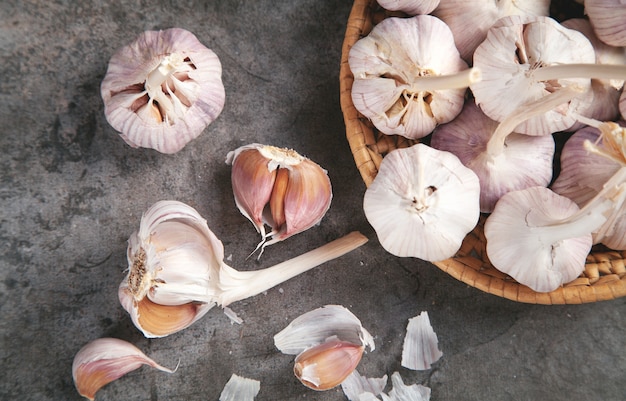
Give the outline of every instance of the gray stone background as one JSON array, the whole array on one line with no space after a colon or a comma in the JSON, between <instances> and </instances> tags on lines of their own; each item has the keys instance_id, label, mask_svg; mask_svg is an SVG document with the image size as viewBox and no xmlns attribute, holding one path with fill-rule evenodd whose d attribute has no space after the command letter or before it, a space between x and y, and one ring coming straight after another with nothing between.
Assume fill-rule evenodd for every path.
<instances>
[{"instance_id":1,"label":"gray stone background","mask_svg":"<svg viewBox=\"0 0 626 401\"><path fill-rule=\"evenodd\" d=\"M340 387L320 394L303 387L292 374L293 358L275 350L272 337L298 315L329 303L347 306L376 338L376 351L364 355L358 371L373 378L400 371L406 383L419 383L432 388L432 400L626 400L626 299L573 306L540 306L514 303L464 285L428 263L394 257L383 251L362 212L361 203L365 187L356 169L347 144L339 99L338 73L342 42L351 2L331 0L221 1L116 0L112 1L0 1L0 202L0 358L0 400L80 400L71 378L72 359L83 344L106 335L130 341L163 366L181 365L173 375L143 367L102 388L97 400L216 400L232 373L262 381L258 400L344 400ZM142 212L159 199L177 199L197 208L223 243L231 266L244 270L268 267L357 229L371 239L365 246L255 297L230 305L245 323L234 326L217 307L185 331L161 339L145 340L118 303L116 290L126 271L126 239L137 229ZM189 29L222 60L227 102L221 116L198 138L174 156L128 147L105 121L99 88L111 54L143 31L173 27ZM251 141L294 148L328 169L334 188L333 204L320 226L268 248L259 262L245 259L258 241L257 232L235 207L231 191L229 167L223 162L227 152ZM401 348L407 320L427 310L444 356L430 371L414 372L400 367Z\"/></svg>"}]
</instances>

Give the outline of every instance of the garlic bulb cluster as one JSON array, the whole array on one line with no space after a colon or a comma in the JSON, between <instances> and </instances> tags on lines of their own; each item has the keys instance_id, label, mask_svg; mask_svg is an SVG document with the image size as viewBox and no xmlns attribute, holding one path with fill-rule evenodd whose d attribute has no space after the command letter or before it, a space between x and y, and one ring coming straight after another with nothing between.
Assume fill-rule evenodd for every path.
<instances>
[{"instance_id":1,"label":"garlic bulb cluster","mask_svg":"<svg viewBox=\"0 0 626 401\"><path fill-rule=\"evenodd\" d=\"M222 67L217 55L205 46L190 32L180 28L173 28L161 31L146 31L130 44L122 48L111 57L107 72L101 84L101 95L104 102L104 113L109 124L119 132L126 143L133 147L151 148L163 153L175 153L200 134L222 111L225 101L225 90L221 79Z\"/></svg>"},{"instance_id":2,"label":"garlic bulb cluster","mask_svg":"<svg viewBox=\"0 0 626 401\"><path fill-rule=\"evenodd\" d=\"M293 320L286 328L274 336L275 346L284 354L297 355L294 366L294 372L297 378L306 386L314 390L321 391L330 389L340 384L357 368L366 346L373 352L375 345L372 336L361 324L358 318L343 306L335 305L329 305L310 311Z\"/></svg>"},{"instance_id":3,"label":"garlic bulb cluster","mask_svg":"<svg viewBox=\"0 0 626 401\"><path fill-rule=\"evenodd\" d=\"M72 375L78 393L82 396L93 401L98 390L107 384L130 372L139 368L144 364L165 372L173 373L176 369L172 370L158 364L133 345L123 340L112 338L100 338L89 343L81 348L74 358L72 368Z\"/></svg>"},{"instance_id":4,"label":"garlic bulb cluster","mask_svg":"<svg viewBox=\"0 0 626 401\"><path fill-rule=\"evenodd\" d=\"M142 217L139 229L129 238L127 255L129 266L128 273L120 285L118 293L121 304L130 315L134 324L147 337L162 337L180 331L200 319L215 305L226 306L233 302L256 295L325 262L353 250L368 240L360 233L354 232L306 253L266 269L253 271L238 271L224 263L224 249L222 243L209 228L205 219L192 207L177 201L159 201L150 207Z\"/></svg>"},{"instance_id":5,"label":"garlic bulb cluster","mask_svg":"<svg viewBox=\"0 0 626 401\"><path fill-rule=\"evenodd\" d=\"M326 171L314 162L293 150L255 143L243 146L228 153L226 162L232 165L231 178L236 205L244 216L252 222L262 238L257 248L263 248L311 228L320 222L330 207L332 196L331 182ZM265 223L271 227L271 231L266 234Z\"/></svg>"}]
</instances>

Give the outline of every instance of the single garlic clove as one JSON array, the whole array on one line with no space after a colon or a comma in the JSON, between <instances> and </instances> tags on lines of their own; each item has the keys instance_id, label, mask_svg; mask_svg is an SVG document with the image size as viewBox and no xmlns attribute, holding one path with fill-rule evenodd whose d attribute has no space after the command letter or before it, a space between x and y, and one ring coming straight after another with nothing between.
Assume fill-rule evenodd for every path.
<instances>
[{"instance_id":1,"label":"single garlic clove","mask_svg":"<svg viewBox=\"0 0 626 401\"><path fill-rule=\"evenodd\" d=\"M226 162L232 165L231 177L235 202L241 213L251 221L263 238L257 247L263 248L306 230L319 223L329 208L332 197L332 188L327 172L316 163L292 150L254 143L246 145L228 153ZM267 235L263 224L271 226L271 230Z\"/></svg>"},{"instance_id":2,"label":"single garlic clove","mask_svg":"<svg viewBox=\"0 0 626 401\"><path fill-rule=\"evenodd\" d=\"M75 386L80 395L93 401L97 391L105 385L142 366L147 365L166 372L173 373L174 371L158 364L133 345L123 340L112 338L100 338L89 343L79 350L73 359L72 373Z\"/></svg>"},{"instance_id":3,"label":"single garlic clove","mask_svg":"<svg viewBox=\"0 0 626 401\"><path fill-rule=\"evenodd\" d=\"M297 356L295 360L294 371L295 375L304 385L314 390L322 391L330 389L342 383L354 370L360 361L364 351L364 346L332 338L325 342L316 346L309 348Z\"/></svg>"}]
</instances>

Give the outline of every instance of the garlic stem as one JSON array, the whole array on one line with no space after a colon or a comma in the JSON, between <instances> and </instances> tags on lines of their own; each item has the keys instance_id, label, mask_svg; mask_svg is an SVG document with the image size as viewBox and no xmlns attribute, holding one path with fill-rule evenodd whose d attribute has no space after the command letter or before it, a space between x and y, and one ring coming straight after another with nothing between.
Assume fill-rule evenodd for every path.
<instances>
[{"instance_id":1,"label":"garlic stem","mask_svg":"<svg viewBox=\"0 0 626 401\"><path fill-rule=\"evenodd\" d=\"M614 212L621 209L626 199L626 168L621 168L607 181L602 190L576 213L566 218L555 222L549 225L541 227L539 235L543 243L551 244L555 244L564 239L578 237L589 234L596 231L604 225Z\"/></svg>"},{"instance_id":2,"label":"garlic stem","mask_svg":"<svg viewBox=\"0 0 626 401\"><path fill-rule=\"evenodd\" d=\"M521 105L513 112L499 123L488 142L486 148L486 154L493 158L503 153L507 136L515 131L512 131L520 124L529 119L546 113L560 105L569 102L575 97L583 92L582 88L573 85L560 88L554 92L536 100Z\"/></svg>"},{"instance_id":3,"label":"garlic stem","mask_svg":"<svg viewBox=\"0 0 626 401\"><path fill-rule=\"evenodd\" d=\"M146 79L145 87L150 97L154 97L156 91L162 91L161 86L176 70L176 69L182 65L184 61L181 55L173 53L164 57L158 67L149 73Z\"/></svg>"},{"instance_id":4,"label":"garlic stem","mask_svg":"<svg viewBox=\"0 0 626 401\"><path fill-rule=\"evenodd\" d=\"M558 64L539 67L530 70L526 73L537 81L542 81L555 80L567 78L580 78L618 80L626 80L626 66L622 65L596 64Z\"/></svg>"},{"instance_id":5,"label":"garlic stem","mask_svg":"<svg viewBox=\"0 0 626 401\"><path fill-rule=\"evenodd\" d=\"M355 231L313 250L291 259L268 268L255 271L238 271L224 264L220 271L219 282L220 292L217 297L220 306L226 306L232 303L258 294L330 260L337 258L359 247L369 240L360 233Z\"/></svg>"},{"instance_id":6,"label":"garlic stem","mask_svg":"<svg viewBox=\"0 0 626 401\"><path fill-rule=\"evenodd\" d=\"M411 92L432 92L440 90L460 89L469 87L470 85L479 81L483 78L481 72L478 68L472 67L454 74L431 76L422 76L415 79L410 88Z\"/></svg>"}]
</instances>

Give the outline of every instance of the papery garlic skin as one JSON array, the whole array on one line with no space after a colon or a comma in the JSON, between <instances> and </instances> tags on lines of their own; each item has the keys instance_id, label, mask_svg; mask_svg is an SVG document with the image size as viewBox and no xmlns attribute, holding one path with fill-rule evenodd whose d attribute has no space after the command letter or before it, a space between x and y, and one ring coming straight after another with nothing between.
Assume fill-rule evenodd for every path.
<instances>
[{"instance_id":1,"label":"papery garlic skin","mask_svg":"<svg viewBox=\"0 0 626 401\"><path fill-rule=\"evenodd\" d=\"M390 135L401 135L407 138L416 139L426 136L439 124L450 121L461 111L467 86L479 77L478 72L467 69L467 64L461 58L455 46L451 31L441 20L429 15L420 15L410 18L387 18L374 27L367 36L357 41L350 50L348 60L354 79L351 95L355 108L370 120L382 133ZM445 84L439 87L421 84L439 76ZM449 81L445 80L448 75L457 77ZM465 71L467 74L455 75Z\"/></svg>"},{"instance_id":2,"label":"papery garlic skin","mask_svg":"<svg viewBox=\"0 0 626 401\"><path fill-rule=\"evenodd\" d=\"M330 339L325 342L307 349L297 356L294 363L294 373L299 380L306 386L317 391L324 391L335 387L342 383L354 370L361 360L364 350L364 346L334 339Z\"/></svg>"},{"instance_id":3,"label":"papery garlic skin","mask_svg":"<svg viewBox=\"0 0 626 401\"><path fill-rule=\"evenodd\" d=\"M133 345L123 340L112 338L100 338L89 343L79 350L73 359L72 372L75 385L80 395L93 401L98 390L107 384L136 369L143 365L147 365L165 372L173 373L174 371L158 364Z\"/></svg>"},{"instance_id":4,"label":"papery garlic skin","mask_svg":"<svg viewBox=\"0 0 626 401\"><path fill-rule=\"evenodd\" d=\"M349 401L360 401L360 395L367 392L375 396L377 396L382 393L387 383L388 378L386 374L380 378L370 378L360 375L357 370L354 370L341 384L342 389Z\"/></svg>"},{"instance_id":5,"label":"papery garlic skin","mask_svg":"<svg viewBox=\"0 0 626 401\"><path fill-rule=\"evenodd\" d=\"M426 370L431 368L431 365L441 358L443 354L439 349L437 336L433 329L427 312L423 311L417 316L409 319L403 345L401 365L409 369L416 370Z\"/></svg>"},{"instance_id":6,"label":"papery garlic skin","mask_svg":"<svg viewBox=\"0 0 626 401\"><path fill-rule=\"evenodd\" d=\"M394 11L400 11L404 12L409 15L430 14L439 4L441 0L378 0L378 4L382 7L387 10Z\"/></svg>"},{"instance_id":7,"label":"papery garlic skin","mask_svg":"<svg viewBox=\"0 0 626 401\"><path fill-rule=\"evenodd\" d=\"M217 55L202 44L192 33L180 28L173 28L161 31L145 31L133 42L117 51L111 58L107 72L101 84L101 95L104 102L104 112L109 124L119 132L124 141L132 147L152 148L162 153L176 153L200 134L222 111L225 101L225 90L221 80L222 68Z\"/></svg>"},{"instance_id":8,"label":"papery garlic skin","mask_svg":"<svg viewBox=\"0 0 626 401\"><path fill-rule=\"evenodd\" d=\"M311 160L290 149L254 143L240 147L228 153L226 163L232 165L231 180L236 204L241 213L252 222L262 238L260 247L265 247L283 240L308 229L318 224L330 208L332 197L332 186L326 170ZM271 227L271 231L266 234L265 223Z\"/></svg>"},{"instance_id":9,"label":"papery garlic skin","mask_svg":"<svg viewBox=\"0 0 626 401\"><path fill-rule=\"evenodd\" d=\"M603 42L613 46L626 46L626 5L623 0L584 0L585 12L589 18L596 34Z\"/></svg>"},{"instance_id":10,"label":"papery garlic skin","mask_svg":"<svg viewBox=\"0 0 626 401\"><path fill-rule=\"evenodd\" d=\"M253 401L260 390L260 381L239 376L235 374L232 374L229 380L226 384L220 395L219 401Z\"/></svg>"},{"instance_id":11,"label":"papery garlic skin","mask_svg":"<svg viewBox=\"0 0 626 401\"><path fill-rule=\"evenodd\" d=\"M458 157L449 152L441 151L420 143L407 148L394 150L385 156L374 180L367 189L364 196L363 207L367 219L374 229L383 248L392 254L401 257L414 257L433 262L443 260L453 256L459 249L465 236L475 227L478 222L480 211L480 186L478 177L473 171L462 164Z\"/></svg>"}]
</instances>

